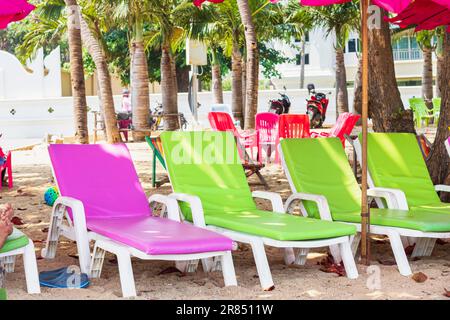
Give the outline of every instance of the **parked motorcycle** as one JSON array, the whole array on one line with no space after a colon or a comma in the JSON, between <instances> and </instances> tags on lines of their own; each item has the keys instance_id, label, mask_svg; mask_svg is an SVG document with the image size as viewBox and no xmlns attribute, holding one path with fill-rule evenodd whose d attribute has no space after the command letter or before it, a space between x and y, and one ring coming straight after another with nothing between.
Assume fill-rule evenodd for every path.
<instances>
[{"instance_id":1,"label":"parked motorcycle","mask_svg":"<svg viewBox=\"0 0 450 320\"><path fill-rule=\"evenodd\" d=\"M310 128L321 128L325 120L329 101L326 94L321 92L316 92L314 84L308 84L307 88L310 96L311 95L310 99L307 99L306 113L309 117L310 121ZM331 95L331 92L327 93Z\"/></svg>"},{"instance_id":2,"label":"parked motorcycle","mask_svg":"<svg viewBox=\"0 0 450 320\"><path fill-rule=\"evenodd\" d=\"M269 100L269 108L268 112L270 112L275 113L279 115L284 114L288 114L290 109L291 103L290 99L286 93L286 87L284 87L285 92L284 93L280 93L278 94L282 97L278 99Z\"/></svg>"}]
</instances>

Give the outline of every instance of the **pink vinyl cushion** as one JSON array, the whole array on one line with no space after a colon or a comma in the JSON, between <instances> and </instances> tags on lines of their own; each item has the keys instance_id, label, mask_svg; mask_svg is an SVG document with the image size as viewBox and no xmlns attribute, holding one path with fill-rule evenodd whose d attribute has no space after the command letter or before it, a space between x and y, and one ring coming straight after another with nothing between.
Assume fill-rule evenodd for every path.
<instances>
[{"instance_id":1,"label":"pink vinyl cushion","mask_svg":"<svg viewBox=\"0 0 450 320\"><path fill-rule=\"evenodd\" d=\"M88 228L95 232L138 249L148 254L154 255L171 254L184 254L219 251L228 251L232 249L232 241L229 239L214 232L196 227L188 224L184 224L158 217L127 217L129 218L109 219L92 219L88 221Z\"/></svg>"},{"instance_id":2,"label":"pink vinyl cushion","mask_svg":"<svg viewBox=\"0 0 450 320\"><path fill-rule=\"evenodd\" d=\"M108 237L119 242L132 246L147 253L158 254L191 253L195 252L231 250L232 241L213 232L198 228L193 226L151 216L151 211L145 194L132 161L128 148L123 144L109 145L105 144L91 145L67 145L60 144L49 146L49 153L55 175L61 195L78 199L83 203L88 229Z\"/></svg>"}]
</instances>

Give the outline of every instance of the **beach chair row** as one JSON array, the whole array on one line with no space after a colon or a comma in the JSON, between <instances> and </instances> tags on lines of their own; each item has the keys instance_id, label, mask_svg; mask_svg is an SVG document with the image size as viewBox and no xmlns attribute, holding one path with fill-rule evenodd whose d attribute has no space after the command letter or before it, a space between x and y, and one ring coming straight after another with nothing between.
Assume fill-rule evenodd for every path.
<instances>
[{"instance_id":1,"label":"beach chair row","mask_svg":"<svg viewBox=\"0 0 450 320\"><path fill-rule=\"evenodd\" d=\"M110 145L50 145L49 152L55 178L61 194L53 208L46 245L41 256L48 259L55 258L60 237L66 237L76 242L81 270L92 278L100 277L106 251L117 255L123 297L137 296L130 257L148 260L165 260L176 261L177 268L185 272L194 272L200 263L205 272L222 270L225 286L237 285L232 253L235 243L250 244L262 289L269 290L275 286L264 246L270 246L284 249L285 264L304 265L309 249L328 246L336 263L343 262L348 279L357 279L358 273L354 256L359 245L361 225L361 190L351 169L339 138L307 139L282 139L279 146L280 158L292 192L285 202L278 193L262 191L250 192L233 134L229 132L163 132L160 137L173 193L167 196L156 194L147 199L140 183L128 149L124 144ZM400 275L410 276L412 272L404 247L415 244L413 257L430 255L436 239L450 238L450 204L441 202L437 192L450 192L450 186L433 185L414 135L401 133L370 133L368 139L369 196L377 200L378 208L371 208L371 234L388 236ZM30 293L38 293L37 271L30 271L30 264L27 269L28 288ZM259 210L253 198L261 198L270 201L272 210ZM156 203L162 204L165 209L159 217L150 208ZM308 168L318 165L323 169L311 176ZM292 214L292 207L298 204L301 215ZM95 245L92 253L90 249L90 242Z\"/></svg>"}]
</instances>

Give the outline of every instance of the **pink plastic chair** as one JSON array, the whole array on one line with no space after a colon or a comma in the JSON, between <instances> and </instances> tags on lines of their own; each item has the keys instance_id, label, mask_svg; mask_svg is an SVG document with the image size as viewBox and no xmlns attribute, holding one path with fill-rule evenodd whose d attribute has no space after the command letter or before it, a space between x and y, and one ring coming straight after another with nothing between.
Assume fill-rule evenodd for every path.
<instances>
[{"instance_id":1,"label":"pink plastic chair","mask_svg":"<svg viewBox=\"0 0 450 320\"><path fill-rule=\"evenodd\" d=\"M233 286L233 272L230 268L232 243L230 239L211 231L188 224L180 223L177 201L161 195L152 195L148 201L140 183L129 152L125 144L107 145L59 145L49 146L50 158L61 196L56 200L51 220L46 247L43 251L43 256L50 258L54 257L59 236L63 235L77 242L81 272L88 272L91 267L93 277L100 275L103 249L117 255L123 296L136 296L131 261L131 255L146 260L164 260L187 261L194 259L218 256L225 260L225 267L230 273L225 278L226 283ZM152 215L149 203L164 203L168 209L168 219ZM89 242L92 238L97 241L91 266ZM70 224L63 225L66 210Z\"/></svg>"},{"instance_id":2,"label":"pink plastic chair","mask_svg":"<svg viewBox=\"0 0 450 320\"><path fill-rule=\"evenodd\" d=\"M310 123L308 115L300 114L283 114L279 116L279 139L288 138L310 138Z\"/></svg>"},{"instance_id":3,"label":"pink plastic chair","mask_svg":"<svg viewBox=\"0 0 450 320\"><path fill-rule=\"evenodd\" d=\"M330 132L326 133L327 132L311 132L311 137L315 138L322 137L338 137L341 141L345 149L345 135L350 135L354 127L360 118L360 115L349 113L341 113L338 118L335 125L333 127Z\"/></svg>"},{"instance_id":4,"label":"pink plastic chair","mask_svg":"<svg viewBox=\"0 0 450 320\"><path fill-rule=\"evenodd\" d=\"M238 131L229 113L225 112L208 112L208 119L212 128L216 131L228 131L233 132L233 134L239 141L242 146L246 149L250 149L251 158L254 159L253 150L257 145L257 141L256 132L248 132L244 131L241 133Z\"/></svg>"},{"instance_id":5,"label":"pink plastic chair","mask_svg":"<svg viewBox=\"0 0 450 320\"><path fill-rule=\"evenodd\" d=\"M12 161L11 156L12 158L11 152L8 152L6 155L0 147L0 158L6 159L4 163L0 165L0 175L1 179L0 184L0 189L2 189L3 180L5 175L7 174L8 176L8 186L9 188L13 188L13 184L12 165Z\"/></svg>"},{"instance_id":6,"label":"pink plastic chair","mask_svg":"<svg viewBox=\"0 0 450 320\"><path fill-rule=\"evenodd\" d=\"M275 162L278 163L279 162L278 149L279 140L278 135L278 128L279 116L274 113L265 112L263 113L258 113L255 118L255 123L257 134L258 156L258 161L262 161L262 153L264 145L267 149L266 154L267 160L270 161L271 154L274 149L275 151Z\"/></svg>"}]
</instances>

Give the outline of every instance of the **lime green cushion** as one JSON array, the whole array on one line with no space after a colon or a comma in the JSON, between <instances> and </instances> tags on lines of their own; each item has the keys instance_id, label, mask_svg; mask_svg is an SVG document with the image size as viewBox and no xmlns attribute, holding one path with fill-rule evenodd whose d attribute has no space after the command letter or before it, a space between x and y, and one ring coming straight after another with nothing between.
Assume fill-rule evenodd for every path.
<instances>
[{"instance_id":1,"label":"lime green cushion","mask_svg":"<svg viewBox=\"0 0 450 320\"><path fill-rule=\"evenodd\" d=\"M5 243L1 249L0 247L0 253L4 253L17 249L24 247L29 244L29 239L20 231L14 228L13 233L8 237L6 242Z\"/></svg>"},{"instance_id":2,"label":"lime green cushion","mask_svg":"<svg viewBox=\"0 0 450 320\"><path fill-rule=\"evenodd\" d=\"M232 230L280 240L307 240L320 239L354 234L356 230L353 226L309 219L295 216L258 210L253 200L237 150L234 138L231 133L223 132L164 132L161 136L167 167L174 192L196 195L201 199L207 224ZM182 211L188 220L193 219L190 210L186 205L182 205Z\"/></svg>"},{"instance_id":3,"label":"lime green cushion","mask_svg":"<svg viewBox=\"0 0 450 320\"><path fill-rule=\"evenodd\" d=\"M400 189L405 193L409 207L413 207L432 204L439 204L441 202L435 190L418 144L415 135L406 133L369 133L368 138L368 167L375 186L389 188Z\"/></svg>"},{"instance_id":4,"label":"lime green cushion","mask_svg":"<svg viewBox=\"0 0 450 320\"><path fill-rule=\"evenodd\" d=\"M429 212L448 213L446 214L450 213L450 203L446 203L440 202L442 203L437 203L419 206L415 206L410 208L410 209L415 210L420 210Z\"/></svg>"},{"instance_id":5,"label":"lime green cushion","mask_svg":"<svg viewBox=\"0 0 450 320\"><path fill-rule=\"evenodd\" d=\"M206 214L206 224L212 225L232 230L266 237L283 241L294 241L330 238L355 234L356 230L354 226L332 222L317 220L294 215L257 210L250 211L230 212L218 214Z\"/></svg>"},{"instance_id":6,"label":"lime green cushion","mask_svg":"<svg viewBox=\"0 0 450 320\"><path fill-rule=\"evenodd\" d=\"M340 213L360 212L361 191L357 183L350 167L341 142L338 138L323 138L319 139L282 139L281 146L285 162L287 167L296 192L302 192L326 196L333 216ZM305 202L305 207L310 215L319 219L318 207L313 203Z\"/></svg>"},{"instance_id":7,"label":"lime green cushion","mask_svg":"<svg viewBox=\"0 0 450 320\"><path fill-rule=\"evenodd\" d=\"M284 161L296 192L323 195L327 198L331 213L334 221L361 223L359 200L360 202L361 192L349 164L339 139L335 138L322 138L320 139L286 139L281 141ZM417 230L425 232L450 232L450 215L443 213L445 206L437 207L429 211L427 207L419 208L414 208L408 211L384 209L371 209L371 224L375 225L396 227ZM318 216L315 206L304 204L307 211ZM320 168L314 171L310 168Z\"/></svg>"},{"instance_id":8,"label":"lime green cushion","mask_svg":"<svg viewBox=\"0 0 450 320\"><path fill-rule=\"evenodd\" d=\"M372 208L370 211L370 220L372 225L395 227L410 229L425 232L446 232L450 231L450 214L434 212L432 213L426 210L414 209L407 211L403 210L381 209L376 209ZM332 217L337 221L359 223L361 222L361 217L359 212L335 214Z\"/></svg>"}]
</instances>

